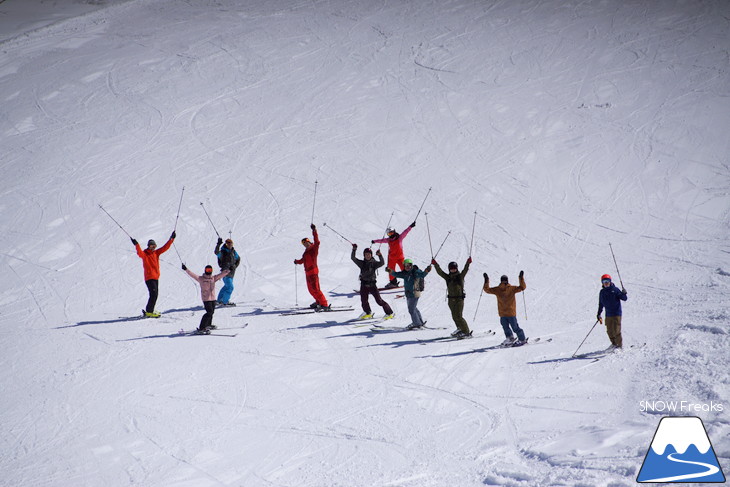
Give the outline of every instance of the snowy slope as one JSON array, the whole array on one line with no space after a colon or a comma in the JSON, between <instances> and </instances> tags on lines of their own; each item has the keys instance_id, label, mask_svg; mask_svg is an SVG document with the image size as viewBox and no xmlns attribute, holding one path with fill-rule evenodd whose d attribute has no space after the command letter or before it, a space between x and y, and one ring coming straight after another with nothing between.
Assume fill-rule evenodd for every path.
<instances>
[{"instance_id":1,"label":"snowy slope","mask_svg":"<svg viewBox=\"0 0 730 487\"><path fill-rule=\"evenodd\" d=\"M3 279L0 285L0 363L6 372L0 380L0 485L289 486L632 486L662 414L639 411L644 399L724 404L725 411L699 411L726 474L730 468L729 371L730 319L730 141L730 5L723 1L609 2L458 1L424 2L153 0L68 2L63 22L6 0L0 7L8 32L0 43L0 139L3 149L0 197ZM382 235L389 218L399 231L412 222L429 188L433 188L415 228L405 241L406 254L423 268L431 258L425 211L435 252L450 230L438 262L474 260L468 277L465 316L477 335L472 341L430 341L452 330L443 280L431 274L420 307L429 324L449 329L379 334L344 322L358 314L357 269L350 260L350 245L323 224L363 247ZM237 337L181 337L176 332L195 328L202 314L198 286L180 270L181 259L197 272L213 260L216 233L201 208L202 202L222 236L231 236L242 257L233 298L240 306L216 311L215 322ZM595 361L570 358L595 321L600 274L616 272L608 244L612 244L630 300L624 305L624 343L648 345ZM488 349L502 339L494 297L480 294L483 273L516 277L524 269L528 287L517 314L528 336L546 342L509 350ZM309 304L301 267L293 267L312 217L315 185L322 288L335 305L353 304L354 312L282 317L276 309ZM101 203L135 239L165 241L172 230L184 186L176 247L163 255L158 321L136 319L147 298L141 264L127 236L98 208ZM599 324L580 351L603 350L609 342ZM387 295L402 327L410 322L404 300Z\"/></svg>"}]
</instances>

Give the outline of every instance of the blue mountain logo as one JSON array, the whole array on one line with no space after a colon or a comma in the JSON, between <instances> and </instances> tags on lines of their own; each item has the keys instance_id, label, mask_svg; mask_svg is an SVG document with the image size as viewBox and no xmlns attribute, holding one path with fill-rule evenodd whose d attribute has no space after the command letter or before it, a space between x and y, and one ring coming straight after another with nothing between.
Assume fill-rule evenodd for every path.
<instances>
[{"instance_id":1,"label":"blue mountain logo","mask_svg":"<svg viewBox=\"0 0 730 487\"><path fill-rule=\"evenodd\" d=\"M640 483L672 483L676 482L689 483L701 482L706 483L724 483L726 480L701 419L697 417L664 417L660 422L636 480Z\"/></svg>"}]
</instances>

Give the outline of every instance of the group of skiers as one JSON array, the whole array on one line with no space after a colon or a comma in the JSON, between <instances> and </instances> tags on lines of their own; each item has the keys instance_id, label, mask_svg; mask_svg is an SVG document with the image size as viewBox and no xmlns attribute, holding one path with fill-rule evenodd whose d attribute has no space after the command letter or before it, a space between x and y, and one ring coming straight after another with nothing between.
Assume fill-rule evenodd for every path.
<instances>
[{"instance_id":1,"label":"group of skiers","mask_svg":"<svg viewBox=\"0 0 730 487\"><path fill-rule=\"evenodd\" d=\"M386 238L371 240L371 244L387 243L389 247L387 265L385 269L389 276L389 282L383 289L400 288L399 278L403 280L403 286L411 321L406 329L417 329L426 325L417 306L423 287L424 280L433 267L446 284L447 292L447 303L457 330L450 335L458 339L470 337L472 333L463 313L466 294L464 281L473 260L469 256L460 272L457 262L450 262L445 273L434 257L424 270L419 269L411 259L406 259L403 250L403 240L416 225L415 221L400 233L389 227ZM205 312L198 328L199 333L209 333L211 329L215 329L212 320L216 305L222 306L233 305L230 300L234 288L233 279L236 269L240 264L240 257L229 238L224 242L219 236L214 252L217 257L221 272L213 276L213 266L207 265L202 275L195 274L182 263L182 269L199 283ZM517 319L516 294L526 289L524 271L520 271L518 286L510 285L507 275L502 275L498 286L490 287L489 276L484 272L483 292L496 296L500 321L505 337L503 345L519 346L526 343L527 338ZM375 251L376 259L371 248L364 248L362 260L356 257L357 244L352 243L351 259L359 269L360 295L362 312L358 319L369 319L374 317L369 301L370 295L382 307L386 320L394 317L393 309L381 296L376 280L377 270L386 264L380 249ZM621 323L622 312L621 301L627 301L626 289L619 290L613 283L610 275L604 274L601 278L602 288L599 294L597 321L603 323L602 312L606 311L605 324L612 348L622 348ZM316 226L311 223L312 241L307 236L300 241L305 248L301 258L294 260L295 265L304 265L307 288L314 300L310 307L317 311L327 311L332 309L319 285L318 257L320 242ZM138 255L143 261L145 283L149 292L149 298L142 316L158 318L160 314L154 310L158 294L158 282L160 275L159 256L171 247L176 236L174 230L168 240L159 250L154 240L149 240L147 248L142 250L136 239L131 238ZM215 283L222 278L224 285L216 297Z\"/></svg>"}]
</instances>

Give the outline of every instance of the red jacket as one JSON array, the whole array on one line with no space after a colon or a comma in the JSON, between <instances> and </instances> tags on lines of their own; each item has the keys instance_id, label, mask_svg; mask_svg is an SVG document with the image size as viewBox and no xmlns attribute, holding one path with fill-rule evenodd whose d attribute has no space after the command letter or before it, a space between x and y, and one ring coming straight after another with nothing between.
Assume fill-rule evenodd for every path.
<instances>
[{"instance_id":1,"label":"red jacket","mask_svg":"<svg viewBox=\"0 0 730 487\"><path fill-rule=\"evenodd\" d=\"M318 252L320 244L317 231L313 230L312 232L314 241L312 245L307 248L304 252L301 259L294 260L295 264L303 264L306 275L318 274L318 266L317 264Z\"/></svg>"},{"instance_id":2,"label":"red jacket","mask_svg":"<svg viewBox=\"0 0 730 487\"><path fill-rule=\"evenodd\" d=\"M137 255L143 260L144 276L145 281L150 280L158 280L160 276L159 255L167 251L171 246L174 239L169 239L164 246L153 251L148 249L142 250L139 244L135 244Z\"/></svg>"}]
</instances>

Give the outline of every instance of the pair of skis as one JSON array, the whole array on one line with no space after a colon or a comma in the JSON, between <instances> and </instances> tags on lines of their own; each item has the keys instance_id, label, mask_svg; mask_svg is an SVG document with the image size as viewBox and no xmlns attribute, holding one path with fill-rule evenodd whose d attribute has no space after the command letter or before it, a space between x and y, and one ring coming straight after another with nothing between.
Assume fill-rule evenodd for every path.
<instances>
[{"instance_id":1,"label":"pair of skis","mask_svg":"<svg viewBox=\"0 0 730 487\"><path fill-rule=\"evenodd\" d=\"M319 313L341 312L348 311L352 311L355 309L350 306L331 306L328 308L316 309L308 307L306 308L296 308L285 310L278 314L281 316L286 316L301 315Z\"/></svg>"},{"instance_id":2,"label":"pair of skis","mask_svg":"<svg viewBox=\"0 0 730 487\"><path fill-rule=\"evenodd\" d=\"M198 329L190 331L187 331L182 329L177 333L182 336L208 336L231 337L236 337L238 334L238 332L234 333L222 333L218 330L241 330L247 327L249 323L246 323L240 326L230 327L216 328L207 332L202 332Z\"/></svg>"}]
</instances>

